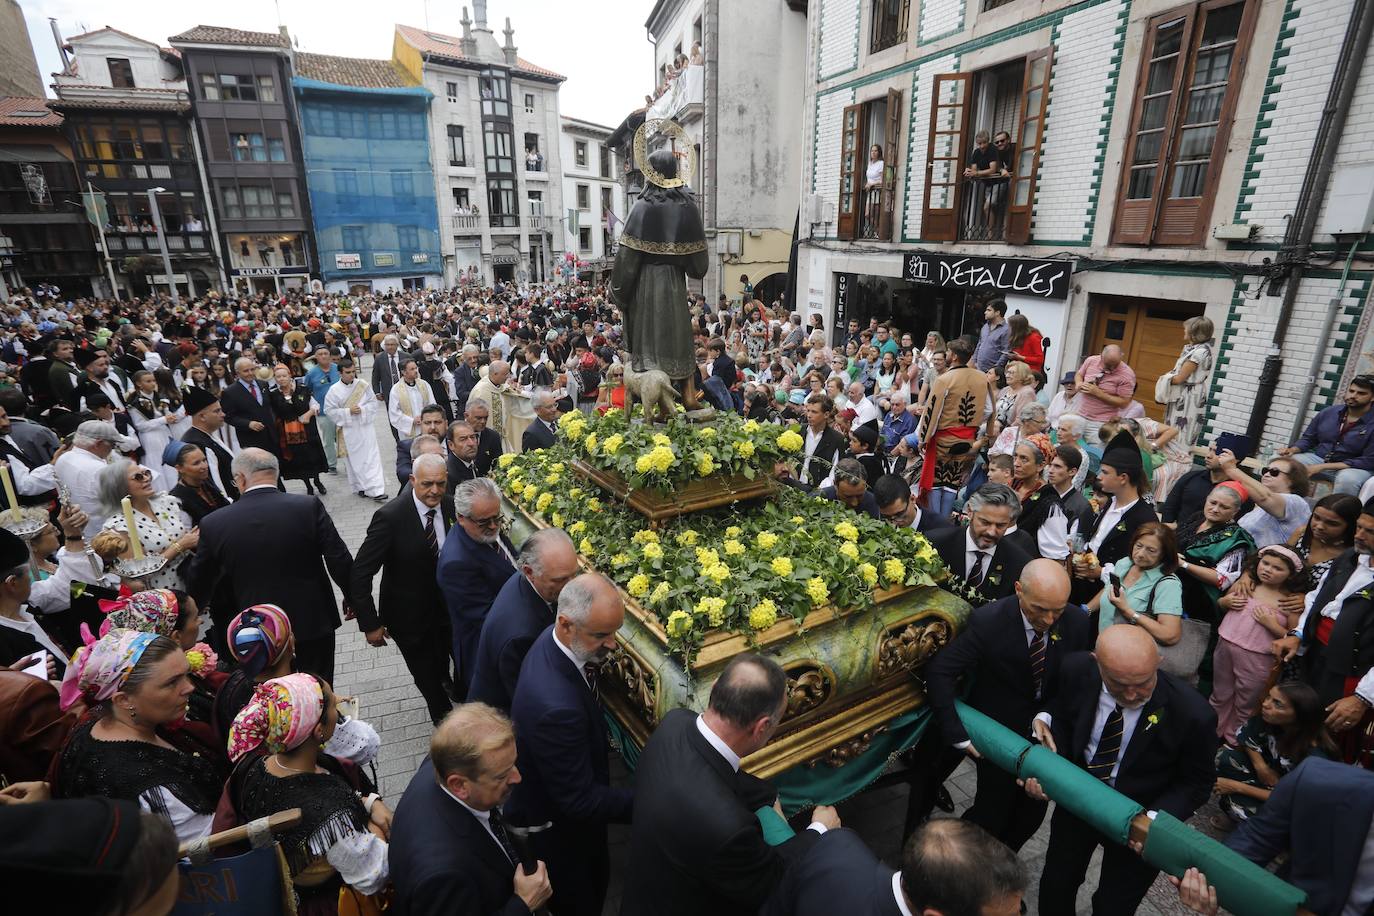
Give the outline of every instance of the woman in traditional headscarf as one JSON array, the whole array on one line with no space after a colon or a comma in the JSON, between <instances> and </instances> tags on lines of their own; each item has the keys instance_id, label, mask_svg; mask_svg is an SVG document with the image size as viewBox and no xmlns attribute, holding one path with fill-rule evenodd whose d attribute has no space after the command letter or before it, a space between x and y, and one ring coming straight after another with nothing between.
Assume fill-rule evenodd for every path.
<instances>
[{"instance_id":1,"label":"woman in traditional headscarf","mask_svg":"<svg viewBox=\"0 0 1374 916\"><path fill-rule=\"evenodd\" d=\"M181 843L207 837L225 776L213 757L185 747L185 736L168 727L184 718L192 688L185 652L170 637L116 627L93 643L76 651L61 687L63 709L83 700L90 710L67 739L53 768L53 796L73 798L96 795L131 800L169 820Z\"/></svg>"},{"instance_id":2,"label":"woman in traditional headscarf","mask_svg":"<svg viewBox=\"0 0 1374 916\"><path fill-rule=\"evenodd\" d=\"M352 893L371 895L383 890L388 880L387 840L392 814L357 768L322 751L339 721L337 699L327 683L310 674L299 673L269 680L256 686L252 698L235 719L228 738L229 754L237 765L227 788L236 813L245 822L298 806L303 814L298 826L277 834L298 893L301 915L338 913L340 896Z\"/></svg>"},{"instance_id":3,"label":"woman in traditional headscarf","mask_svg":"<svg viewBox=\"0 0 1374 916\"><path fill-rule=\"evenodd\" d=\"M277 605L261 604L250 607L234 617L226 628L225 639L227 653L235 665L217 696L212 722L222 739L227 740L231 723L252 697L256 684L291 673L295 642L290 622L285 612Z\"/></svg>"}]
</instances>

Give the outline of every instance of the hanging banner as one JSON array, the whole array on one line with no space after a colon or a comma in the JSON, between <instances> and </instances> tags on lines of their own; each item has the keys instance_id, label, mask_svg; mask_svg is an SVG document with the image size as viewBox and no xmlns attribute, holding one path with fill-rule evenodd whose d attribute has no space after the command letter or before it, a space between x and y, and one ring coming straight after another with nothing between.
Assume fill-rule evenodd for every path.
<instances>
[{"instance_id":1,"label":"hanging banner","mask_svg":"<svg viewBox=\"0 0 1374 916\"><path fill-rule=\"evenodd\" d=\"M848 273L836 273L835 280L834 314L832 321L832 346L842 345L847 329L848 313L850 301L854 286L857 282L857 275Z\"/></svg>"}]
</instances>

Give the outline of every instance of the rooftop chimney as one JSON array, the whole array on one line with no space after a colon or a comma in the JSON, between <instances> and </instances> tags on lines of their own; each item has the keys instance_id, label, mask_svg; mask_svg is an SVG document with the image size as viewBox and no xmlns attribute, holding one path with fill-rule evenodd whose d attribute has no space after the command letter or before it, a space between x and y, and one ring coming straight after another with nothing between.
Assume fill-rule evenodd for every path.
<instances>
[{"instance_id":1,"label":"rooftop chimney","mask_svg":"<svg viewBox=\"0 0 1374 916\"><path fill-rule=\"evenodd\" d=\"M70 66L70 60L57 21L55 17L49 17L50 27L60 55L63 62L64 71Z\"/></svg>"},{"instance_id":2,"label":"rooftop chimney","mask_svg":"<svg viewBox=\"0 0 1374 916\"><path fill-rule=\"evenodd\" d=\"M487 23L487 5L486 0L473 0L473 5L475 21L475 27L477 30L490 31Z\"/></svg>"},{"instance_id":3,"label":"rooftop chimney","mask_svg":"<svg viewBox=\"0 0 1374 916\"><path fill-rule=\"evenodd\" d=\"M517 66L517 49L513 42L513 30L509 16L505 21L505 30L504 28L505 42L503 48L506 64L512 68Z\"/></svg>"}]
</instances>

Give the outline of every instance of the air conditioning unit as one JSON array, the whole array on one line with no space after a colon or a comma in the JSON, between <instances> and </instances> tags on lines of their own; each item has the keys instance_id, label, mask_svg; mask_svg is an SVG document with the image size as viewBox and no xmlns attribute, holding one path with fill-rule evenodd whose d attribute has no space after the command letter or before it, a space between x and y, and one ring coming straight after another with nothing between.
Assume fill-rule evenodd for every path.
<instances>
[{"instance_id":1,"label":"air conditioning unit","mask_svg":"<svg viewBox=\"0 0 1374 916\"><path fill-rule=\"evenodd\" d=\"M809 224L813 224L826 222L825 216L826 202L820 194L811 194L806 197L805 204L803 209L804 221Z\"/></svg>"}]
</instances>

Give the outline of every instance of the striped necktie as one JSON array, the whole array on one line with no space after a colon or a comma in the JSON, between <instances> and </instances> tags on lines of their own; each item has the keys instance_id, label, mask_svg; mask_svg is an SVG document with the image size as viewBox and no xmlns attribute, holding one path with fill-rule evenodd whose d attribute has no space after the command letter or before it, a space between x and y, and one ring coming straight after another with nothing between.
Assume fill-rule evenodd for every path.
<instances>
[{"instance_id":1,"label":"striped necktie","mask_svg":"<svg viewBox=\"0 0 1374 916\"><path fill-rule=\"evenodd\" d=\"M1047 649L1046 634L1037 632L1029 647L1032 676L1036 698L1040 699L1043 694L1043 689Z\"/></svg>"},{"instance_id":2,"label":"striped necktie","mask_svg":"<svg viewBox=\"0 0 1374 916\"><path fill-rule=\"evenodd\" d=\"M1121 705L1116 705L1103 726L1093 758L1087 765L1088 772L1105 783L1112 784L1112 770L1116 765L1120 754L1124 729L1124 719Z\"/></svg>"},{"instance_id":3,"label":"striped necktie","mask_svg":"<svg viewBox=\"0 0 1374 916\"><path fill-rule=\"evenodd\" d=\"M437 557L439 552L435 523L436 510L431 508L426 513L426 520L424 528L424 532L427 544L432 554Z\"/></svg>"}]
</instances>

